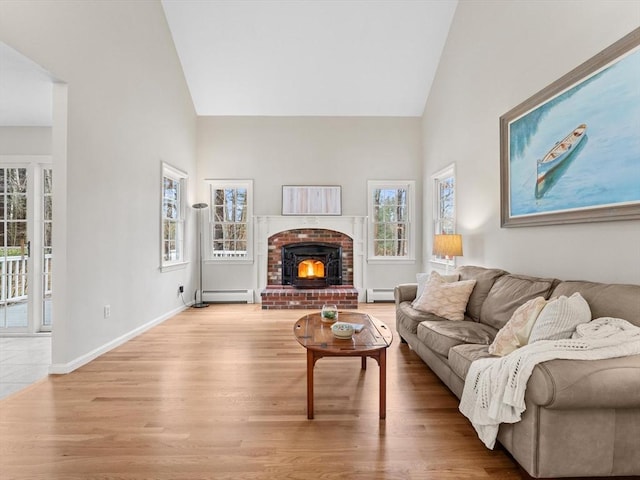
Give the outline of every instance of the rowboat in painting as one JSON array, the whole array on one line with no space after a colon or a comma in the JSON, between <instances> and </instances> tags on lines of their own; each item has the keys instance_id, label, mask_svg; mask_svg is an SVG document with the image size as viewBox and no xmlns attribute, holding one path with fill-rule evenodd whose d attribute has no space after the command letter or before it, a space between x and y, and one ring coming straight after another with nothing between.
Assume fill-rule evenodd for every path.
<instances>
[{"instance_id":1,"label":"rowboat in painting","mask_svg":"<svg viewBox=\"0 0 640 480\"><path fill-rule=\"evenodd\" d=\"M563 139L555 144L543 158L537 161L537 184L542 183L547 175L548 175L560 166L566 160L570 157L580 143L586 136L587 124L581 124L576 128Z\"/></svg>"}]
</instances>

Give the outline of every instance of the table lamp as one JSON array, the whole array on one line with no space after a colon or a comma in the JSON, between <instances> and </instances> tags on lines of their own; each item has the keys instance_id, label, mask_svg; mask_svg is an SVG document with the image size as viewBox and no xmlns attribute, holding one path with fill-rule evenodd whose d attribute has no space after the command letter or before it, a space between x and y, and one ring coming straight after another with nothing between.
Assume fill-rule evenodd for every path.
<instances>
[{"instance_id":1,"label":"table lamp","mask_svg":"<svg viewBox=\"0 0 640 480\"><path fill-rule=\"evenodd\" d=\"M443 256L446 260L446 272L448 275L449 265L449 260L456 256L463 256L462 239L461 234L434 234L433 250L433 254L437 256Z\"/></svg>"}]
</instances>

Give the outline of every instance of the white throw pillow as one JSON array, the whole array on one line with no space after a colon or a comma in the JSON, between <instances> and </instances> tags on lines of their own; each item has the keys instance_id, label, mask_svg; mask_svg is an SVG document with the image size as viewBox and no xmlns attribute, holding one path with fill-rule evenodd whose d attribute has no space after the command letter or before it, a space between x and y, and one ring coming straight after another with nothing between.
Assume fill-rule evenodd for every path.
<instances>
[{"instance_id":1,"label":"white throw pillow","mask_svg":"<svg viewBox=\"0 0 640 480\"><path fill-rule=\"evenodd\" d=\"M543 297L537 297L528 301L516 309L509 320L498 332L494 340L488 350L490 354L500 356L506 355L527 344L533 327L540 313L548 302Z\"/></svg>"},{"instance_id":2,"label":"white throw pillow","mask_svg":"<svg viewBox=\"0 0 640 480\"><path fill-rule=\"evenodd\" d=\"M569 339L575 330L577 326L591 321L591 313L589 305L578 291L569 297L561 296L548 302L539 315L531 331L528 343L533 343L540 340L548 340Z\"/></svg>"},{"instance_id":3,"label":"white throw pillow","mask_svg":"<svg viewBox=\"0 0 640 480\"><path fill-rule=\"evenodd\" d=\"M476 280L470 280L454 282L446 282L437 272L433 271L425 286L423 294L415 300L413 306L417 309L428 313L432 313L450 320L457 321L464 320L464 313L471 293L476 283Z\"/></svg>"}]
</instances>

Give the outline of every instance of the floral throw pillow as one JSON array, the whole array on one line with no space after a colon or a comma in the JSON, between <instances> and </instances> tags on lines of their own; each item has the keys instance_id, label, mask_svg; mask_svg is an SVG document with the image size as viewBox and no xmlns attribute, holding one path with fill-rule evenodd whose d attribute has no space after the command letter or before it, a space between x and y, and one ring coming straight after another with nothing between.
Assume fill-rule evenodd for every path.
<instances>
[{"instance_id":1,"label":"floral throw pillow","mask_svg":"<svg viewBox=\"0 0 640 480\"><path fill-rule=\"evenodd\" d=\"M413 305L416 309L455 321L460 321L464 319L464 313L471 293L476 283L476 280L471 280L452 282L447 282L438 273L434 271L427 282L424 291L420 297L416 299Z\"/></svg>"},{"instance_id":2,"label":"floral throw pillow","mask_svg":"<svg viewBox=\"0 0 640 480\"><path fill-rule=\"evenodd\" d=\"M498 332L494 340L488 350L490 354L500 356L506 355L527 344L532 329L540 313L548 302L542 297L537 297L528 301L516 309L509 320Z\"/></svg>"}]
</instances>

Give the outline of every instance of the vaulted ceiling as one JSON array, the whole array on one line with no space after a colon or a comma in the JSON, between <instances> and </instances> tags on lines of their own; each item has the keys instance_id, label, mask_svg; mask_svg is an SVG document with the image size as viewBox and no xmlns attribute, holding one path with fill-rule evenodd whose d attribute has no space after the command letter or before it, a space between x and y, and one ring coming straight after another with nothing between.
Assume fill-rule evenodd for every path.
<instances>
[{"instance_id":1,"label":"vaulted ceiling","mask_svg":"<svg viewBox=\"0 0 640 480\"><path fill-rule=\"evenodd\" d=\"M52 77L38 65L4 43L0 42L0 126L50 126L52 119Z\"/></svg>"},{"instance_id":2,"label":"vaulted ceiling","mask_svg":"<svg viewBox=\"0 0 640 480\"><path fill-rule=\"evenodd\" d=\"M457 4L451 0L249 0L240 1L161 0L198 115L279 115L382 116L421 116Z\"/></svg>"},{"instance_id":3,"label":"vaulted ceiling","mask_svg":"<svg viewBox=\"0 0 640 480\"><path fill-rule=\"evenodd\" d=\"M457 4L456 0L161 0L197 115L324 116L421 116ZM0 125L51 125L51 75L9 47L0 43Z\"/></svg>"}]
</instances>

